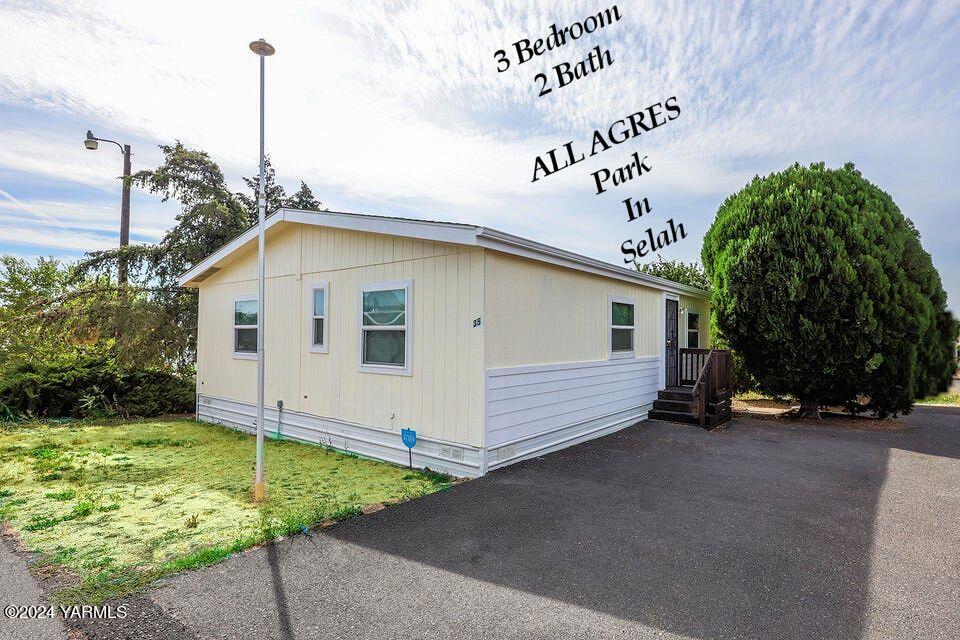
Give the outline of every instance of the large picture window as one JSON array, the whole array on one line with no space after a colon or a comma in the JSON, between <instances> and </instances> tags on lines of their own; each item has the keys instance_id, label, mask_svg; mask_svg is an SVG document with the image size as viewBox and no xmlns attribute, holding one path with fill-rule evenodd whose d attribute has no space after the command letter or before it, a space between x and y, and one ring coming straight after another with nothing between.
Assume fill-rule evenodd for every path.
<instances>
[{"instance_id":1,"label":"large picture window","mask_svg":"<svg viewBox=\"0 0 960 640\"><path fill-rule=\"evenodd\" d=\"M699 313L688 312L687 317L687 347L693 349L700 348L700 317Z\"/></svg>"},{"instance_id":2,"label":"large picture window","mask_svg":"<svg viewBox=\"0 0 960 640\"><path fill-rule=\"evenodd\" d=\"M258 304L256 298L239 298L234 301L233 318L234 342L234 353L238 355L257 355L257 322Z\"/></svg>"},{"instance_id":3,"label":"large picture window","mask_svg":"<svg viewBox=\"0 0 960 640\"><path fill-rule=\"evenodd\" d=\"M612 356L626 357L632 354L634 350L635 317L633 300L611 296L609 300L610 314L610 351Z\"/></svg>"},{"instance_id":4,"label":"large picture window","mask_svg":"<svg viewBox=\"0 0 960 640\"><path fill-rule=\"evenodd\" d=\"M409 373L410 355L410 302L411 287L409 282L400 282L364 286L361 293L361 369L393 373Z\"/></svg>"},{"instance_id":5,"label":"large picture window","mask_svg":"<svg viewBox=\"0 0 960 640\"><path fill-rule=\"evenodd\" d=\"M316 283L311 286L310 329L311 351L322 353L328 352L328 284L324 283Z\"/></svg>"}]
</instances>

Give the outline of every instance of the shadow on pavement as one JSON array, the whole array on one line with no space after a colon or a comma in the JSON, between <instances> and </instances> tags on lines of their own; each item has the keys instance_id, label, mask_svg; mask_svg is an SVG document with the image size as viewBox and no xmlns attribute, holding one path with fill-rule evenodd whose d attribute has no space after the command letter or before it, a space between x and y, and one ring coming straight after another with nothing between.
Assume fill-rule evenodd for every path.
<instances>
[{"instance_id":1,"label":"shadow on pavement","mask_svg":"<svg viewBox=\"0 0 960 640\"><path fill-rule=\"evenodd\" d=\"M293 632L290 619L289 608L278 555L278 549L276 544L271 543L266 546L267 561L270 567L271 581L275 607L277 613L279 637L285 640L294 640L295 636Z\"/></svg>"},{"instance_id":2,"label":"shadow on pavement","mask_svg":"<svg viewBox=\"0 0 960 640\"><path fill-rule=\"evenodd\" d=\"M921 407L904 420L910 428L892 433L737 419L728 429L714 432L661 422L648 422L601 439L504 469L450 490L333 527L323 535L491 583L506 586L695 638L748 637L861 637L869 594L870 556L877 501L886 476L890 448L960 459L960 410Z\"/></svg>"}]
</instances>

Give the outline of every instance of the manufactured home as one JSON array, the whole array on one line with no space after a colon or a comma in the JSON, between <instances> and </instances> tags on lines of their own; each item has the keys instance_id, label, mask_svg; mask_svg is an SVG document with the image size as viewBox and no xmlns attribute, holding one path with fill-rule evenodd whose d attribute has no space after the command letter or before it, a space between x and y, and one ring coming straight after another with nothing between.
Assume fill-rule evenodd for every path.
<instances>
[{"instance_id":1,"label":"manufactured home","mask_svg":"<svg viewBox=\"0 0 960 640\"><path fill-rule=\"evenodd\" d=\"M646 419L659 393L694 381L710 342L708 295L703 291L481 226L354 214L280 209L266 220L264 350L267 435L322 444L374 458L405 464L409 460L400 429L415 430L412 464L463 476L478 476L496 468L607 434ZM179 283L199 290L197 365L197 416L201 420L252 431L256 416L257 229L253 227L182 275Z\"/></svg>"}]
</instances>

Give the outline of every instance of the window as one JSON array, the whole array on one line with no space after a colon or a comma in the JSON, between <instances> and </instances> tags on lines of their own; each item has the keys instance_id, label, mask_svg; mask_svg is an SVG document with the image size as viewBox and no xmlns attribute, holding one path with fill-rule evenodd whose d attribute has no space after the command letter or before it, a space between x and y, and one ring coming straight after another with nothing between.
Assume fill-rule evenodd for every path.
<instances>
[{"instance_id":1,"label":"window","mask_svg":"<svg viewBox=\"0 0 960 640\"><path fill-rule=\"evenodd\" d=\"M328 330L328 282L312 284L311 288L310 329L311 351L325 354L328 350L327 334Z\"/></svg>"},{"instance_id":2,"label":"window","mask_svg":"<svg viewBox=\"0 0 960 640\"><path fill-rule=\"evenodd\" d=\"M700 348L699 313L688 312L687 317L687 347L693 349Z\"/></svg>"},{"instance_id":3,"label":"window","mask_svg":"<svg viewBox=\"0 0 960 640\"><path fill-rule=\"evenodd\" d=\"M609 300L610 310L610 352L613 357L623 357L630 356L634 349L634 332L635 328L634 303L631 299L610 296Z\"/></svg>"},{"instance_id":4,"label":"window","mask_svg":"<svg viewBox=\"0 0 960 640\"><path fill-rule=\"evenodd\" d=\"M411 286L408 281L364 286L361 293L361 370L397 373L409 375L410 353L410 324Z\"/></svg>"},{"instance_id":5,"label":"window","mask_svg":"<svg viewBox=\"0 0 960 640\"><path fill-rule=\"evenodd\" d=\"M234 353L238 355L257 355L257 319L258 307L257 298L239 298L234 301L233 319L234 337Z\"/></svg>"}]
</instances>

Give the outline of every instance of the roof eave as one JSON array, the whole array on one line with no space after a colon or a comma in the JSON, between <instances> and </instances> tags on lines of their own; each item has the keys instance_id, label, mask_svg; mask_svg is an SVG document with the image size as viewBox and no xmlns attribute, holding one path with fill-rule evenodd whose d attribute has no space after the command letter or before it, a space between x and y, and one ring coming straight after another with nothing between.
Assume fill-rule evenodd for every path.
<instances>
[{"instance_id":1,"label":"roof eave","mask_svg":"<svg viewBox=\"0 0 960 640\"><path fill-rule=\"evenodd\" d=\"M494 229L472 225L334 212L317 212L282 208L267 218L266 229L280 222L298 223L405 237L485 248L633 283L637 283L676 294L710 298L709 293L700 289L611 264ZM210 269L215 267L228 256L257 237L257 227L253 226L180 276L177 283L181 286L198 286L202 276Z\"/></svg>"},{"instance_id":2,"label":"roof eave","mask_svg":"<svg viewBox=\"0 0 960 640\"><path fill-rule=\"evenodd\" d=\"M711 295L704 290L608 263L493 229L480 227L477 234L477 244L483 247L551 263L624 281L638 283L679 295L691 295L708 299Z\"/></svg>"},{"instance_id":3,"label":"roof eave","mask_svg":"<svg viewBox=\"0 0 960 640\"><path fill-rule=\"evenodd\" d=\"M222 246L199 263L179 276L177 280L179 286L183 287L196 286L193 282L199 276L253 239L258 236L258 226L252 226L236 237ZM283 211L278 211L267 218L264 228L268 229L284 219Z\"/></svg>"}]
</instances>

